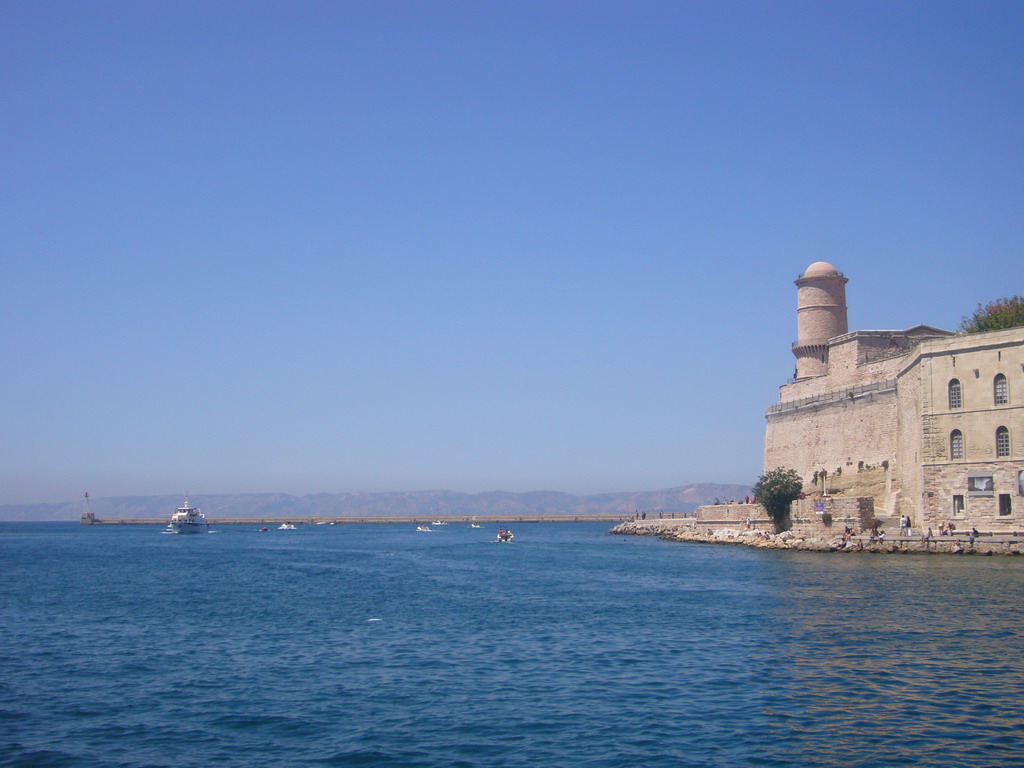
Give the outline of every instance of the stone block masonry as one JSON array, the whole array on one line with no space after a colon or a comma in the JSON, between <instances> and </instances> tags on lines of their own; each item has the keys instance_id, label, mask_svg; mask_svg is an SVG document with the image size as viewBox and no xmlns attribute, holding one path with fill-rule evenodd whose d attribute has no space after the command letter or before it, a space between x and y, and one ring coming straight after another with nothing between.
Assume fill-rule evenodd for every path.
<instances>
[{"instance_id":1,"label":"stone block masonry","mask_svg":"<svg viewBox=\"0 0 1024 768\"><path fill-rule=\"evenodd\" d=\"M790 510L791 532L803 538L826 537L841 535L848 526L858 532L867 531L875 519L874 500L869 497L813 497L794 501Z\"/></svg>"}]
</instances>

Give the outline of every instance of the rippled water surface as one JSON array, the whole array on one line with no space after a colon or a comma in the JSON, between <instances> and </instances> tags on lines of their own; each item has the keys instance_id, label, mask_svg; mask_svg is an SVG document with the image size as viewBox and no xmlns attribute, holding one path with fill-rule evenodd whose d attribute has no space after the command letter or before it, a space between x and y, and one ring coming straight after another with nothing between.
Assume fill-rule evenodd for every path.
<instances>
[{"instance_id":1,"label":"rippled water surface","mask_svg":"<svg viewBox=\"0 0 1024 768\"><path fill-rule=\"evenodd\" d=\"M493 543L495 527L446 526L428 535L408 526L308 526L266 533L237 525L199 536L163 535L158 528L0 523L0 766L227 766L588 766L1004 766L1024 764L1024 559L781 553L608 536L605 524L519 525L515 544Z\"/></svg>"}]
</instances>

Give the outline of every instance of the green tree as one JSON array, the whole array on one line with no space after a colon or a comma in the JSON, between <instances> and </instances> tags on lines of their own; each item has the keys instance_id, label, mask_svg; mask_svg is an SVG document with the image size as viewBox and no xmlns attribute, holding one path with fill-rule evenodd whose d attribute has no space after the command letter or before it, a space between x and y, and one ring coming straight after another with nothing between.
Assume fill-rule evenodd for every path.
<instances>
[{"instance_id":1,"label":"green tree","mask_svg":"<svg viewBox=\"0 0 1024 768\"><path fill-rule=\"evenodd\" d=\"M799 497L802 491L803 483L797 471L780 467L762 474L752 489L755 499L762 504L777 527L781 527L786 519L790 503Z\"/></svg>"},{"instance_id":2,"label":"green tree","mask_svg":"<svg viewBox=\"0 0 1024 768\"><path fill-rule=\"evenodd\" d=\"M1024 326L1024 297L1017 296L1002 298L984 305L980 304L976 310L971 316L963 318L959 329L968 333L976 333Z\"/></svg>"}]
</instances>

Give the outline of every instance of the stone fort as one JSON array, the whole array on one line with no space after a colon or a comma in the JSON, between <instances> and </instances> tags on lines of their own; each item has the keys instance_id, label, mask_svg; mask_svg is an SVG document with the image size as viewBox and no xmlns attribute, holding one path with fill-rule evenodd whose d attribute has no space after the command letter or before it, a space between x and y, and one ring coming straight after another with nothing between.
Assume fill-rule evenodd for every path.
<instances>
[{"instance_id":1,"label":"stone fort","mask_svg":"<svg viewBox=\"0 0 1024 768\"><path fill-rule=\"evenodd\" d=\"M768 409L764 449L764 471L780 467L796 469L820 514L829 504L856 499L880 520L909 514L915 527L926 528L953 521L960 530L974 526L986 532L1024 530L1024 328L965 335L921 324L905 330L848 330L845 276L829 263L816 261L797 280L797 340L791 348L796 360L794 378L780 387L779 401Z\"/></svg>"}]
</instances>

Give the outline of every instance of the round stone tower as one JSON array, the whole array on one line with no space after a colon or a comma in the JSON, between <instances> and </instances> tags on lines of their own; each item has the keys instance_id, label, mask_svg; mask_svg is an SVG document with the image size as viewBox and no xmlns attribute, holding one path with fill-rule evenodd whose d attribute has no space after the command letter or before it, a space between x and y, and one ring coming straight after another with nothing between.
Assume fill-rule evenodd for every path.
<instances>
[{"instance_id":1,"label":"round stone tower","mask_svg":"<svg viewBox=\"0 0 1024 768\"><path fill-rule=\"evenodd\" d=\"M798 339L792 350L797 360L796 379L825 375L828 370L828 340L848 333L848 327L845 285L848 281L835 267L826 262L814 262L795 282L798 288L797 301Z\"/></svg>"}]
</instances>

